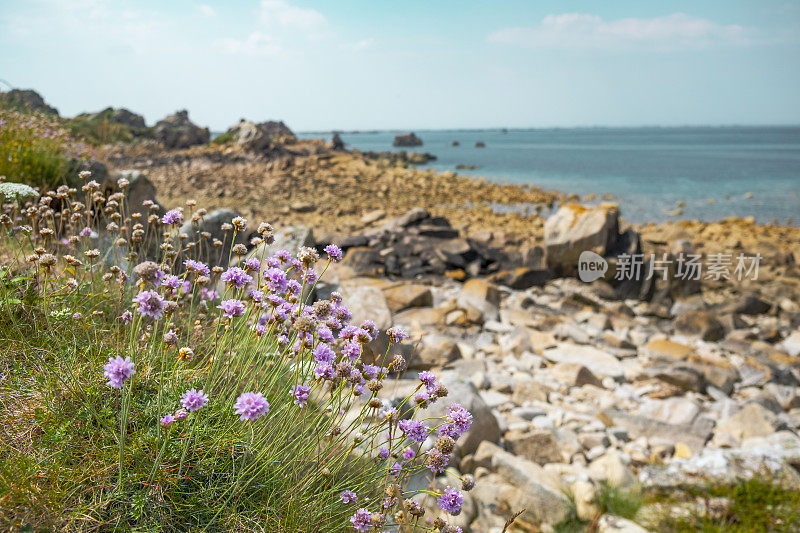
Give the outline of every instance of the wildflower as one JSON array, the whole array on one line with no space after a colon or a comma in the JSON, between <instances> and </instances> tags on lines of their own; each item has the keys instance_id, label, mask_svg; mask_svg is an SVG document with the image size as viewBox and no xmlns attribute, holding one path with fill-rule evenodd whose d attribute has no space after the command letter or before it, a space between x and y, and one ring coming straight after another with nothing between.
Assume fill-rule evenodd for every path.
<instances>
[{"instance_id":1,"label":"wildflower","mask_svg":"<svg viewBox=\"0 0 800 533\"><path fill-rule=\"evenodd\" d=\"M221 302L217 308L222 310L225 317L230 318L241 316L245 312L245 307L244 303L237 299L229 299Z\"/></svg>"},{"instance_id":2,"label":"wildflower","mask_svg":"<svg viewBox=\"0 0 800 533\"><path fill-rule=\"evenodd\" d=\"M400 342L404 339L408 338L408 334L401 328L397 327L393 327L389 329L386 332L389 337L390 341L395 344Z\"/></svg>"},{"instance_id":3,"label":"wildflower","mask_svg":"<svg viewBox=\"0 0 800 533\"><path fill-rule=\"evenodd\" d=\"M404 460L408 461L413 459L416 455L415 451L410 447L409 447L403 452L402 456Z\"/></svg>"},{"instance_id":4,"label":"wildflower","mask_svg":"<svg viewBox=\"0 0 800 533\"><path fill-rule=\"evenodd\" d=\"M389 458L390 452L387 448L383 447L381 447L378 452L378 455L381 460L385 460Z\"/></svg>"},{"instance_id":5,"label":"wildflower","mask_svg":"<svg viewBox=\"0 0 800 533\"><path fill-rule=\"evenodd\" d=\"M324 324L319 324L317 328L317 334L320 340L324 343L332 343L334 340L333 334L328 326Z\"/></svg>"},{"instance_id":6,"label":"wildflower","mask_svg":"<svg viewBox=\"0 0 800 533\"><path fill-rule=\"evenodd\" d=\"M196 272L200 275L205 276L210 276L210 271L209 267L202 262L190 259L184 260L184 265L188 271L192 271Z\"/></svg>"},{"instance_id":7,"label":"wildflower","mask_svg":"<svg viewBox=\"0 0 800 533\"><path fill-rule=\"evenodd\" d=\"M355 503L358 503L358 498L355 492L350 491L346 490L341 493L341 498L344 504Z\"/></svg>"},{"instance_id":8,"label":"wildflower","mask_svg":"<svg viewBox=\"0 0 800 533\"><path fill-rule=\"evenodd\" d=\"M84 254L87 258L92 259L99 257L100 253L101 252L97 249L92 249L84 252Z\"/></svg>"},{"instance_id":9,"label":"wildflower","mask_svg":"<svg viewBox=\"0 0 800 533\"><path fill-rule=\"evenodd\" d=\"M335 358L335 352L326 344L320 344L314 351L314 357L316 362L323 363L328 363L332 362Z\"/></svg>"},{"instance_id":10,"label":"wildflower","mask_svg":"<svg viewBox=\"0 0 800 533\"><path fill-rule=\"evenodd\" d=\"M365 508L360 508L351 516L350 521L356 531L362 532L366 532L370 526L371 514L369 510Z\"/></svg>"},{"instance_id":11,"label":"wildflower","mask_svg":"<svg viewBox=\"0 0 800 533\"><path fill-rule=\"evenodd\" d=\"M192 359L194 355L194 353L192 349L188 347L182 347L181 349L180 347L178 354L178 358L183 361L188 361Z\"/></svg>"},{"instance_id":12,"label":"wildflower","mask_svg":"<svg viewBox=\"0 0 800 533\"><path fill-rule=\"evenodd\" d=\"M188 415L188 413L185 408L181 408L176 411L174 417L175 415L176 420L181 420L185 419Z\"/></svg>"},{"instance_id":13,"label":"wildflower","mask_svg":"<svg viewBox=\"0 0 800 533\"><path fill-rule=\"evenodd\" d=\"M311 388L312 387L302 384L297 384L292 390L292 394L294 397L294 404L299 405L301 408L305 406L307 402Z\"/></svg>"},{"instance_id":14,"label":"wildflower","mask_svg":"<svg viewBox=\"0 0 800 533\"><path fill-rule=\"evenodd\" d=\"M169 345L173 345L177 344L178 340L178 337L174 330L170 330L163 335L163 340L165 344Z\"/></svg>"},{"instance_id":15,"label":"wildflower","mask_svg":"<svg viewBox=\"0 0 800 533\"><path fill-rule=\"evenodd\" d=\"M210 289L203 287L200 292L200 297L204 300L213 301L219 298L219 294L216 290Z\"/></svg>"},{"instance_id":16,"label":"wildflower","mask_svg":"<svg viewBox=\"0 0 800 533\"><path fill-rule=\"evenodd\" d=\"M166 212L162 218L162 224L176 225L181 223L183 219L183 213L178 209L174 209Z\"/></svg>"},{"instance_id":17,"label":"wildflower","mask_svg":"<svg viewBox=\"0 0 800 533\"><path fill-rule=\"evenodd\" d=\"M29 186L24 184L11 182L0 183L0 195L3 195L6 199L10 200L28 198L28 197L35 198L39 196L39 194L36 190Z\"/></svg>"},{"instance_id":18,"label":"wildflower","mask_svg":"<svg viewBox=\"0 0 800 533\"><path fill-rule=\"evenodd\" d=\"M115 358L109 358L107 363L104 367L104 374L108 381L108 385L114 388L121 389L125 380L129 379L132 375L136 373L135 364L131 361L130 357L123 358L119 356Z\"/></svg>"},{"instance_id":19,"label":"wildflower","mask_svg":"<svg viewBox=\"0 0 800 533\"><path fill-rule=\"evenodd\" d=\"M132 320L133 316L131 312L129 311L125 311L120 317L124 324L129 324Z\"/></svg>"},{"instance_id":20,"label":"wildflower","mask_svg":"<svg viewBox=\"0 0 800 533\"><path fill-rule=\"evenodd\" d=\"M402 355L396 353L391 364L395 371L400 372L404 372L407 368L407 363L405 359Z\"/></svg>"},{"instance_id":21,"label":"wildflower","mask_svg":"<svg viewBox=\"0 0 800 533\"><path fill-rule=\"evenodd\" d=\"M433 448L427 452L427 456L425 462L426 466L433 472L437 474L443 472L449 461L449 456L442 453L439 449Z\"/></svg>"},{"instance_id":22,"label":"wildflower","mask_svg":"<svg viewBox=\"0 0 800 533\"><path fill-rule=\"evenodd\" d=\"M443 510L448 512L454 516L460 514L463 501L463 496L461 492L454 488L448 486L443 493L437 500L438 506Z\"/></svg>"},{"instance_id":23,"label":"wildflower","mask_svg":"<svg viewBox=\"0 0 800 533\"><path fill-rule=\"evenodd\" d=\"M221 275L221 280L227 283L228 285L237 289L241 289L246 285L253 281L252 277L249 275L242 269L238 267L231 267Z\"/></svg>"},{"instance_id":24,"label":"wildflower","mask_svg":"<svg viewBox=\"0 0 800 533\"><path fill-rule=\"evenodd\" d=\"M84 170L79 172L79 177L84 180L89 178L92 174L92 172L87 170Z\"/></svg>"},{"instance_id":25,"label":"wildflower","mask_svg":"<svg viewBox=\"0 0 800 533\"><path fill-rule=\"evenodd\" d=\"M379 368L378 366L365 364L362 368L362 373L370 379L373 380L377 379Z\"/></svg>"},{"instance_id":26,"label":"wildflower","mask_svg":"<svg viewBox=\"0 0 800 533\"><path fill-rule=\"evenodd\" d=\"M336 262L341 261L343 257L343 253L341 249L337 245L333 244L330 244L323 249L328 255L331 261Z\"/></svg>"},{"instance_id":27,"label":"wildflower","mask_svg":"<svg viewBox=\"0 0 800 533\"><path fill-rule=\"evenodd\" d=\"M251 257L251 258L245 260L243 264L244 264L247 270L250 270L259 271L261 267L260 261L256 258L255 257Z\"/></svg>"},{"instance_id":28,"label":"wildflower","mask_svg":"<svg viewBox=\"0 0 800 533\"><path fill-rule=\"evenodd\" d=\"M165 414L160 420L161 427L168 428L176 421L176 418L171 414Z\"/></svg>"},{"instance_id":29,"label":"wildflower","mask_svg":"<svg viewBox=\"0 0 800 533\"><path fill-rule=\"evenodd\" d=\"M377 336L379 332L377 326L375 322L371 320L366 320L361 324L360 328L368 334L371 340Z\"/></svg>"},{"instance_id":30,"label":"wildflower","mask_svg":"<svg viewBox=\"0 0 800 533\"><path fill-rule=\"evenodd\" d=\"M75 312L72 316L74 320L75 319L78 320L83 318L83 314L79 312Z\"/></svg>"},{"instance_id":31,"label":"wildflower","mask_svg":"<svg viewBox=\"0 0 800 533\"><path fill-rule=\"evenodd\" d=\"M331 364L327 362L320 362L315 369L315 376L327 379L333 379L335 376L335 372Z\"/></svg>"},{"instance_id":32,"label":"wildflower","mask_svg":"<svg viewBox=\"0 0 800 533\"><path fill-rule=\"evenodd\" d=\"M420 381L424 384L428 392L432 392L435 388L436 375L431 371L423 371L419 373L419 377Z\"/></svg>"},{"instance_id":33,"label":"wildflower","mask_svg":"<svg viewBox=\"0 0 800 533\"><path fill-rule=\"evenodd\" d=\"M181 403L185 409L191 412L196 411L203 407L207 404L209 398L202 389L199 391L193 388L184 392L181 397Z\"/></svg>"},{"instance_id":34,"label":"wildflower","mask_svg":"<svg viewBox=\"0 0 800 533\"><path fill-rule=\"evenodd\" d=\"M423 422L415 420L401 420L398 425L401 430L405 433L406 438L419 443L423 443L427 438L429 429Z\"/></svg>"},{"instance_id":35,"label":"wildflower","mask_svg":"<svg viewBox=\"0 0 800 533\"><path fill-rule=\"evenodd\" d=\"M448 408L445 424L439 428L440 435L447 435L455 440L468 431L473 418L469 411L459 404L455 403Z\"/></svg>"},{"instance_id":36,"label":"wildflower","mask_svg":"<svg viewBox=\"0 0 800 533\"><path fill-rule=\"evenodd\" d=\"M261 393L253 392L245 392L238 397L234 405L236 414L240 415L240 420L244 421L247 420L254 421L269 412L269 404Z\"/></svg>"},{"instance_id":37,"label":"wildflower","mask_svg":"<svg viewBox=\"0 0 800 533\"><path fill-rule=\"evenodd\" d=\"M176 289L182 286L182 282L179 276L169 274L165 276L161 283L162 286L168 287L172 289Z\"/></svg>"},{"instance_id":38,"label":"wildflower","mask_svg":"<svg viewBox=\"0 0 800 533\"><path fill-rule=\"evenodd\" d=\"M133 301L138 304L138 312L143 316L147 316L154 319L160 318L163 313L165 307L165 303L162 297L156 292L152 290L147 291L142 291L133 298Z\"/></svg>"},{"instance_id":39,"label":"wildflower","mask_svg":"<svg viewBox=\"0 0 800 533\"><path fill-rule=\"evenodd\" d=\"M267 283L269 289L274 292L279 293L285 292L287 288L288 280L286 273L282 270L278 268L271 268L266 270L263 275Z\"/></svg>"},{"instance_id":40,"label":"wildflower","mask_svg":"<svg viewBox=\"0 0 800 533\"><path fill-rule=\"evenodd\" d=\"M245 230L247 226L247 221L244 217L236 216L231 221L232 226L239 232L241 232Z\"/></svg>"}]
</instances>

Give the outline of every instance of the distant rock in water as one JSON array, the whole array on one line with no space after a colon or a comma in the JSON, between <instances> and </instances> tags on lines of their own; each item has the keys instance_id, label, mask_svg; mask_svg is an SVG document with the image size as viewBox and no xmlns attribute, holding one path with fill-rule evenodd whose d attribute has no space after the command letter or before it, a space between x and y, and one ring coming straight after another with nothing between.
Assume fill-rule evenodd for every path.
<instances>
[{"instance_id":1,"label":"distant rock in water","mask_svg":"<svg viewBox=\"0 0 800 533\"><path fill-rule=\"evenodd\" d=\"M452 141L452 146L455 147L460 146L460 142L458 141Z\"/></svg>"},{"instance_id":2,"label":"distant rock in water","mask_svg":"<svg viewBox=\"0 0 800 533\"><path fill-rule=\"evenodd\" d=\"M280 142L288 140L295 140L296 138L293 132L281 121L268 121L260 123L256 123L242 119L239 123L228 129L224 136L226 142L234 142L240 146L250 151L261 152L269 150L276 141Z\"/></svg>"},{"instance_id":3,"label":"distant rock in water","mask_svg":"<svg viewBox=\"0 0 800 533\"><path fill-rule=\"evenodd\" d=\"M210 138L210 133L208 128L201 128L190 121L188 117L188 111L182 110L163 119L156 124L154 129L156 138L160 141L168 148L186 148L194 145L205 144L209 142Z\"/></svg>"},{"instance_id":4,"label":"distant rock in water","mask_svg":"<svg viewBox=\"0 0 800 533\"><path fill-rule=\"evenodd\" d=\"M147 128L143 116L132 112L124 108L115 109L112 106L95 113L84 113L77 116L76 118L92 121L106 120L110 122L127 126L135 130Z\"/></svg>"},{"instance_id":5,"label":"distant rock in water","mask_svg":"<svg viewBox=\"0 0 800 533\"><path fill-rule=\"evenodd\" d=\"M345 143L341 138L338 133L334 133L333 137L329 143L329 147L333 150L345 150Z\"/></svg>"},{"instance_id":6,"label":"distant rock in water","mask_svg":"<svg viewBox=\"0 0 800 533\"><path fill-rule=\"evenodd\" d=\"M25 90L19 89L12 89L11 91L5 92L0 92L0 100L4 101L8 103L44 113L59 115L58 110L47 104L41 95L35 91L30 89Z\"/></svg>"},{"instance_id":7,"label":"distant rock in water","mask_svg":"<svg viewBox=\"0 0 800 533\"><path fill-rule=\"evenodd\" d=\"M404 135L396 135L392 146L398 147L423 146L423 141L412 132L409 133Z\"/></svg>"},{"instance_id":8,"label":"distant rock in water","mask_svg":"<svg viewBox=\"0 0 800 533\"><path fill-rule=\"evenodd\" d=\"M479 165L458 164L455 168L459 170L474 170L480 168Z\"/></svg>"},{"instance_id":9,"label":"distant rock in water","mask_svg":"<svg viewBox=\"0 0 800 533\"><path fill-rule=\"evenodd\" d=\"M483 141L479 141L475 143L475 147L478 148L482 148L486 146L484 142Z\"/></svg>"}]
</instances>

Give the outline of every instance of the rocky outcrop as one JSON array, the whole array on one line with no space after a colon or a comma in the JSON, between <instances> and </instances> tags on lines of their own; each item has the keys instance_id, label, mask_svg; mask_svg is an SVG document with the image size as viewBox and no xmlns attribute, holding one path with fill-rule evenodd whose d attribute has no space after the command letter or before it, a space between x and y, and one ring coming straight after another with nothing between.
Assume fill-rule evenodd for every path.
<instances>
[{"instance_id":1,"label":"rocky outcrop","mask_svg":"<svg viewBox=\"0 0 800 533\"><path fill-rule=\"evenodd\" d=\"M48 114L58 115L59 114L57 109L47 104L41 95L35 91L30 89L13 89L7 92L0 92L0 100L12 105L13 106L18 106L23 108Z\"/></svg>"},{"instance_id":2,"label":"rocky outcrop","mask_svg":"<svg viewBox=\"0 0 800 533\"><path fill-rule=\"evenodd\" d=\"M235 144L247 150L254 152L264 152L275 148L275 144L295 139L294 133L281 121L269 121L260 123L256 123L242 119L239 123L228 129L225 135L229 137Z\"/></svg>"},{"instance_id":3,"label":"rocky outcrop","mask_svg":"<svg viewBox=\"0 0 800 533\"><path fill-rule=\"evenodd\" d=\"M591 251L605 258L614 247L619 237L618 208L616 204L605 204L588 208L577 204L565 204L553 215L545 221L544 234L547 262L549 266L575 270L581 253L585 251Z\"/></svg>"},{"instance_id":4,"label":"rocky outcrop","mask_svg":"<svg viewBox=\"0 0 800 533\"><path fill-rule=\"evenodd\" d=\"M146 124L143 116L132 112L124 108L117 108L110 107L95 113L85 113L77 116L77 118L93 121L107 121L113 123L120 124L129 127L135 133L146 128Z\"/></svg>"},{"instance_id":5,"label":"rocky outcrop","mask_svg":"<svg viewBox=\"0 0 800 533\"><path fill-rule=\"evenodd\" d=\"M451 227L449 221L442 217L433 217L427 210L415 209L398 218L388 221L379 227L337 240L337 244L348 253L344 262L359 274L380 273L407 278L428 274L443 275L449 274L462 278L471 277L496 271L504 257L502 253L470 239L461 238L459 231Z\"/></svg>"},{"instance_id":6,"label":"rocky outcrop","mask_svg":"<svg viewBox=\"0 0 800 533\"><path fill-rule=\"evenodd\" d=\"M398 147L406 147L423 146L423 141L412 132L411 133L400 135L396 135L393 142L393 146Z\"/></svg>"},{"instance_id":7,"label":"rocky outcrop","mask_svg":"<svg viewBox=\"0 0 800 533\"><path fill-rule=\"evenodd\" d=\"M182 110L163 119L157 123L154 128L155 137L167 148L180 149L202 144L207 144L210 140L210 133L208 128L201 128L193 123L189 120L188 111Z\"/></svg>"}]
</instances>

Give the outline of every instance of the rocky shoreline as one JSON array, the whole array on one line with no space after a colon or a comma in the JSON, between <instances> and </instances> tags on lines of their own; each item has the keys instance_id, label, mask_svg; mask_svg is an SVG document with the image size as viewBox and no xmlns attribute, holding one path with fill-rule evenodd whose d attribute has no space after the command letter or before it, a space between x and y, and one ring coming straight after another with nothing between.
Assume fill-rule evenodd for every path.
<instances>
[{"instance_id":1,"label":"rocky shoreline","mask_svg":"<svg viewBox=\"0 0 800 533\"><path fill-rule=\"evenodd\" d=\"M499 533L517 512L514 527L522 531L548 530L574 513L601 532L657 530L663 514L711 512L677 496L671 508L645 504L633 521L601 511L595 495L605 486L679 493L685 486L763 476L800 489L800 268L800 230L734 218L711 223L686 221L630 226L623 221L624 205L581 206L563 194L416 169L417 155L349 153L336 143L296 139L282 123L240 123L227 132L225 142L208 143L207 134L179 113L157 125L156 138L101 147L100 158L109 168L108 176L95 175L107 195L116 192L118 178L129 180L125 201L132 211L161 214L165 208L184 207L187 222L181 233L198 233L208 239L212 264L231 249L219 228L239 214L254 222L268 221L277 228L274 249L337 244L347 253L343 262L330 267L315 292L322 299L337 291L354 314L353 323L372 318L381 332L364 355L379 360L388 347L385 331L394 325L408 328L411 338L401 349L410 369L379 393L388 407L419 385L418 371L433 369L447 387L450 399L462 403L475 417L470 431L459 439L452 468L478 480L455 522L466 531ZM592 252L592 264L605 269L592 282L578 280L582 252ZM697 256L704 270L697 280L683 276L677 265L685 256ZM737 276L737 256L759 257L758 275ZM642 259L638 276L619 276L639 255Z\"/></svg>"},{"instance_id":2,"label":"rocky shoreline","mask_svg":"<svg viewBox=\"0 0 800 533\"><path fill-rule=\"evenodd\" d=\"M798 240L796 230L732 219L711 224L687 222L622 228L618 208L612 204L589 208L567 203L547 219L529 217L529 227L540 225L541 234L521 238L511 230L519 220L480 230L472 213L414 207L392 219L393 207L342 216L331 191L315 203L303 196L268 198L262 201L290 207L268 216L268 206L243 204L245 198L257 199L258 185L229 198L202 194L219 186L238 187L212 176L228 166L227 177L254 167L296 179L298 192L332 181L333 165L321 143L304 143L284 149L323 152L293 156L293 163L250 161L240 152L197 148L189 152L161 153L162 161L117 157L127 165L145 169L158 185L150 199L174 208L187 194L197 198L197 207L236 206L207 213L194 210L198 231L208 231L213 241L220 225L238 214L263 215L280 227L273 248L323 247L332 242L346 250L344 262L330 267L315 292L323 299L338 290L357 321L370 317L382 332L395 325L409 329L412 338L402 349L410 368L380 394L389 407L418 385L417 372L433 369L448 388L450 397L468 407L476 419L470 431L458 441L454 469L479 481L455 521L466 531L501 532L508 518L521 511L514 524L521 531L545 531L570 516L573 505L578 518L596 524L599 532L657 530L664 514L706 512L689 498L666 509L660 504L645 505L633 521L608 514L601 515L595 499L603 486L678 494L685 487L761 476L800 488L800 305L800 274L795 263ZM646 253L675 260L681 252L696 252L706 262L717 253L762 255L757 279L724 279L682 280L673 269L663 277L625 282L613 278L625 254ZM610 264L606 274L590 284L575 278L576 251L592 250ZM362 184L361 203L376 185L362 176L342 185L348 191ZM372 343L364 356L379 359L389 345L384 334ZM456 183L467 192L487 186ZM193 175L218 184L206 189ZM356 155L345 154L364 167L371 166ZM402 166L392 172L417 172Z\"/></svg>"}]
</instances>

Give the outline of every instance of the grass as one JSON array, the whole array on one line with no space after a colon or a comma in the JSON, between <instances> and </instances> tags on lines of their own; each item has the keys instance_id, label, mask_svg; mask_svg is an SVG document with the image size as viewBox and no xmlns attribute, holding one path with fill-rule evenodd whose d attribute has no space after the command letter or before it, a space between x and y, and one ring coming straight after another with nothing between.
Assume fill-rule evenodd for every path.
<instances>
[{"instance_id":1,"label":"grass","mask_svg":"<svg viewBox=\"0 0 800 533\"><path fill-rule=\"evenodd\" d=\"M665 497L668 502L685 501L694 501L703 512L693 512L688 516L664 516L658 524L659 530L681 533L698 531L708 533L793 532L800 531L800 493L795 489L785 487L779 482L765 476L741 481L734 484L707 484L702 486L685 488L679 498L673 494ZM656 495L655 501L662 499L665 495Z\"/></svg>"}]
</instances>

